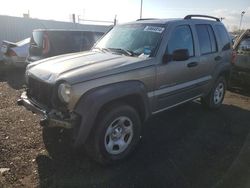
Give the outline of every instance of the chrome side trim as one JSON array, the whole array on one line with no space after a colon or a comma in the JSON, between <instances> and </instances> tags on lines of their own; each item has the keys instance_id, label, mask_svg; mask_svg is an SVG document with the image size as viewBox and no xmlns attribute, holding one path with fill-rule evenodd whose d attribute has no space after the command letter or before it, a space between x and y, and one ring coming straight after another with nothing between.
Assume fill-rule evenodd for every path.
<instances>
[{"instance_id":1,"label":"chrome side trim","mask_svg":"<svg viewBox=\"0 0 250 188\"><path fill-rule=\"evenodd\" d=\"M204 83L202 82L206 82L212 79L212 76L210 75L208 76L207 76L191 81L183 83L177 85L169 86L169 85L163 88L161 88L155 91L150 92L147 94L149 98L155 96L157 96L173 92L174 91L175 91L187 88L194 85Z\"/></svg>"},{"instance_id":2,"label":"chrome side trim","mask_svg":"<svg viewBox=\"0 0 250 188\"><path fill-rule=\"evenodd\" d=\"M154 115L156 114L164 111L172 108L185 103L191 101L195 100L196 99L201 97L203 95L198 95L198 96L191 98L176 104L165 108L161 109L157 111L151 113Z\"/></svg>"}]
</instances>

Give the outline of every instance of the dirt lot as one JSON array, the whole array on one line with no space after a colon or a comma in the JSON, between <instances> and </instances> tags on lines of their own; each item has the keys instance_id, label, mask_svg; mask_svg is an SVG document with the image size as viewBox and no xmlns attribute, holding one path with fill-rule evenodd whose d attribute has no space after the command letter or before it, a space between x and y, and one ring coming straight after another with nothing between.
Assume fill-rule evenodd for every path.
<instances>
[{"instance_id":1,"label":"dirt lot","mask_svg":"<svg viewBox=\"0 0 250 188\"><path fill-rule=\"evenodd\" d=\"M16 71L0 71L0 169L7 168L5 172L0 173L0 187L126 187L155 187L194 188L223 187L246 188L250 186L250 93L239 90L227 93L223 107L217 111L205 111L198 102L192 102L156 116L148 121L143 132L143 137L136 152L127 160L120 165L109 167L103 167L93 162L82 152L75 153L68 147L67 142L62 136L56 137L56 142L51 144L52 133L44 135L51 153L47 153L43 141L42 129L39 125L39 116L35 115L16 105L16 101L22 91L23 79L22 72Z\"/></svg>"}]
</instances>

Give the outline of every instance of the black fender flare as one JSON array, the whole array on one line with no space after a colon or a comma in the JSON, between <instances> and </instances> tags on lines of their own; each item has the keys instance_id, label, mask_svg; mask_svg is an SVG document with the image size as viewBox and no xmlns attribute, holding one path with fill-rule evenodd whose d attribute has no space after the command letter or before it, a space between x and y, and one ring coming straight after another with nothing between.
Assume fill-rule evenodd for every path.
<instances>
[{"instance_id":1,"label":"black fender flare","mask_svg":"<svg viewBox=\"0 0 250 188\"><path fill-rule=\"evenodd\" d=\"M223 75L224 76L225 76L226 81L227 85L229 85L232 66L231 63L227 62L223 63L224 62L221 62L216 65L216 66L210 74L211 78L211 80L209 80L208 85L207 84L205 91L204 89L204 93L203 97L204 97L208 96L211 92L214 86L214 85L219 77Z\"/></svg>"},{"instance_id":2,"label":"black fender flare","mask_svg":"<svg viewBox=\"0 0 250 188\"><path fill-rule=\"evenodd\" d=\"M214 84L220 76L224 74L226 76L225 78L228 85L230 81L231 70L232 72L232 67L231 63L222 63L218 65L212 75L213 80L212 81L210 87L212 88Z\"/></svg>"},{"instance_id":3,"label":"black fender flare","mask_svg":"<svg viewBox=\"0 0 250 188\"><path fill-rule=\"evenodd\" d=\"M81 116L81 121L76 130L74 146L78 147L84 144L90 133L97 117L99 112L104 105L108 103L127 96L133 95L137 95L142 99L144 107L143 108L145 111L145 119L147 119L150 115L151 110L148 99L147 95L147 91L145 85L139 81L126 81L98 87L91 90L85 93L80 99L76 105L74 111Z\"/></svg>"}]
</instances>

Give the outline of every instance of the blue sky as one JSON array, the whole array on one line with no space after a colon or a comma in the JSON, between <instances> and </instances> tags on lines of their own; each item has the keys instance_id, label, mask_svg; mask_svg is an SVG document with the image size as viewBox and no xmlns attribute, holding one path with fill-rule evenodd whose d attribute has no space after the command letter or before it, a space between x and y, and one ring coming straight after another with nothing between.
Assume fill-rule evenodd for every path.
<instances>
[{"instance_id":1,"label":"blue sky","mask_svg":"<svg viewBox=\"0 0 250 188\"><path fill-rule=\"evenodd\" d=\"M118 22L121 23L132 21L139 18L140 12L140 4L141 0L72 0L68 1L52 0L43 0L39 1L35 0L14 0L10 1L5 1L1 2L0 13L2 15L21 16L29 10L31 17L35 18L56 20L65 21L70 21L70 14L74 13L85 19L104 20L113 20L115 15L117 15ZM158 18L170 18L183 17L188 14L206 14L225 18L223 21L226 26L231 30L239 27L240 15L242 11L247 11L243 17L242 26L244 28L250 28L250 0L213 0L207 1L191 0L187 1L175 0L143 0L143 17Z\"/></svg>"},{"instance_id":2,"label":"blue sky","mask_svg":"<svg viewBox=\"0 0 250 188\"><path fill-rule=\"evenodd\" d=\"M158 17L164 17L166 14L166 17L183 17L188 14L204 14L216 16L225 18L223 21L226 26L231 30L239 27L239 24L241 16L241 12L244 11L246 12L243 17L242 24L242 28L250 28L250 0L219 0L215 1L215 0L206 1L192 0L186 1L174 0L170 1L170 0L166 1L156 0L153 1L149 0L143 0L144 8L143 15L146 17L154 17L155 14L157 18Z\"/></svg>"}]
</instances>

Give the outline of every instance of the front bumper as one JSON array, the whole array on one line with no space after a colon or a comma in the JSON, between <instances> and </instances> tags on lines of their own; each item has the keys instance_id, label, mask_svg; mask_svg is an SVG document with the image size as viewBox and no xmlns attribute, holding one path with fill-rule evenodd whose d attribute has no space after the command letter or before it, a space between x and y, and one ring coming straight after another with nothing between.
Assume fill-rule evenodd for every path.
<instances>
[{"instance_id":1,"label":"front bumper","mask_svg":"<svg viewBox=\"0 0 250 188\"><path fill-rule=\"evenodd\" d=\"M61 116L57 114L61 113L54 110L48 111L50 110L46 109L33 101L29 99L26 92L23 92L20 98L21 99L18 99L17 103L19 106L23 106L28 110L33 112L34 113L39 114L43 116L40 122L40 125L44 127L58 127L67 129L71 129L79 122L79 118L76 114L72 114L68 117L70 118L64 118Z\"/></svg>"},{"instance_id":2,"label":"front bumper","mask_svg":"<svg viewBox=\"0 0 250 188\"><path fill-rule=\"evenodd\" d=\"M25 92L23 92L20 99L18 99L17 103L19 106L23 106L28 110L34 112L32 113L40 114L44 116L47 114L47 111L43 109L42 108L42 107L37 104L34 104L36 103L30 101L27 96L27 93Z\"/></svg>"}]
</instances>

